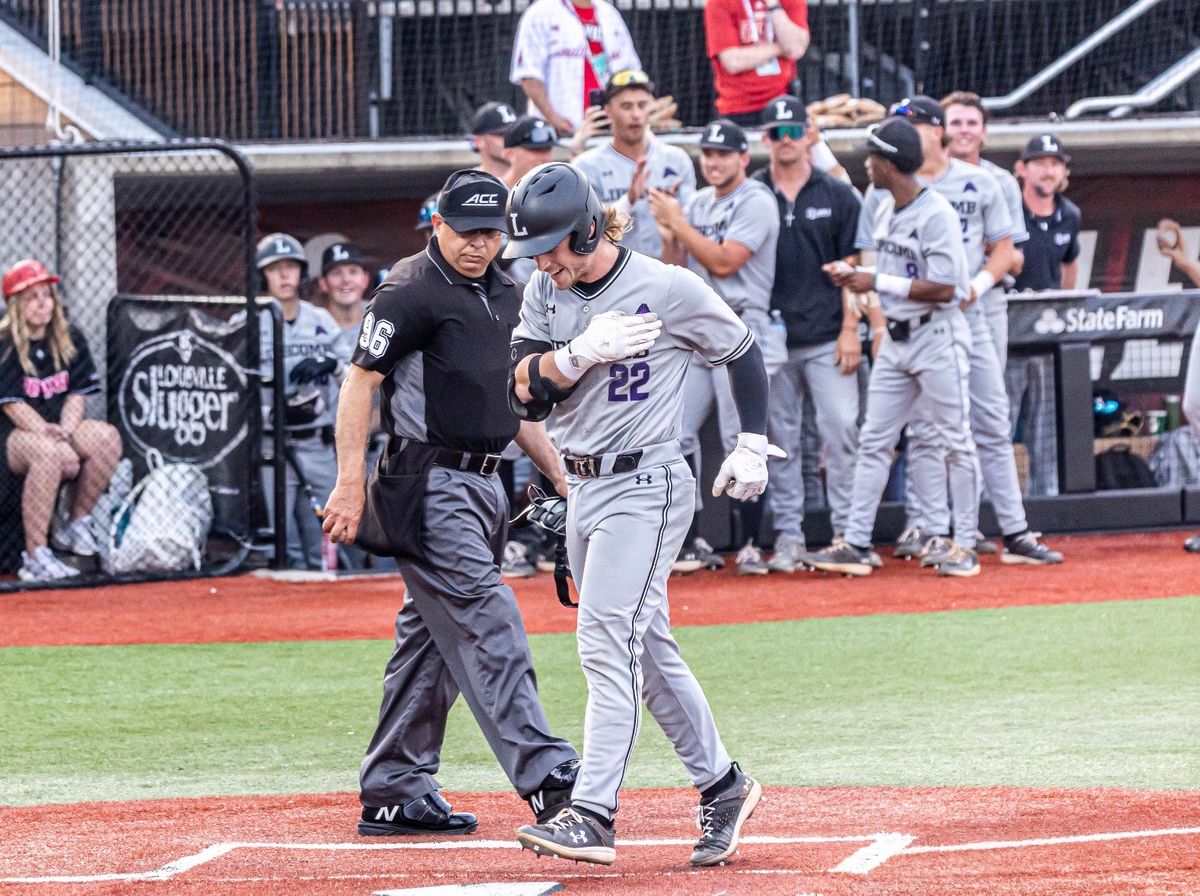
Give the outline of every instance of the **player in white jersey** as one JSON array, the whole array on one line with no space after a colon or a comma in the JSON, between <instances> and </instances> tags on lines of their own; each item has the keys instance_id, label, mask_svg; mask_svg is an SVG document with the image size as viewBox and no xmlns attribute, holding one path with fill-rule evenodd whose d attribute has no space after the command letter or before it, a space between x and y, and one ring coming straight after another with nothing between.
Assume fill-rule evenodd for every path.
<instances>
[{"instance_id":1,"label":"player in white jersey","mask_svg":"<svg viewBox=\"0 0 1200 896\"><path fill-rule=\"evenodd\" d=\"M947 198L958 214L971 282L969 296L964 306L972 334L970 361L971 427L976 443L983 482L1005 541L1001 561L1007 564L1058 564L1063 556L1047 548L1028 527L1012 445L1008 397L991 330L979 301L1012 268L1014 226L998 182L987 171L949 156L944 128L945 112L931 97L920 96L902 101L893 110L914 124L921 138L924 160L917 179ZM934 437L932 427L921 413L909 432L907 493L910 526L896 547L902 551L922 538L921 563L935 567L952 547L947 531L950 523L944 446ZM860 248L871 240L865 235Z\"/></svg>"},{"instance_id":2,"label":"player in white jersey","mask_svg":"<svg viewBox=\"0 0 1200 896\"><path fill-rule=\"evenodd\" d=\"M307 268L306 255L296 238L276 232L263 238L257 246L256 264L264 279L268 294L279 303L283 316L283 367L286 401L286 463L285 510L288 568L316 570L336 568L336 555L314 511L313 500L322 501L333 489L336 472L333 432L339 378L344 374L345 366L338 358L338 346L342 331L329 312L299 298L299 289ZM270 520L274 522L273 428L278 422L273 419L273 391L268 387L262 390L263 418L266 422L263 443L264 496ZM260 313L260 358L264 385L273 381L272 318L266 310Z\"/></svg>"},{"instance_id":3,"label":"player in white jersey","mask_svg":"<svg viewBox=\"0 0 1200 896\"><path fill-rule=\"evenodd\" d=\"M865 420L859 435L851 513L843 539L827 550L809 555L809 562L818 569L868 576L872 569L870 550L875 516L889 473L898 436L920 407L940 444L947 446L955 517L954 542L938 569L939 575L976 576L980 568L974 548L978 508L978 465L971 433L968 389L970 329L959 306L970 290L958 216L946 198L919 183L914 176L923 161L921 139L909 121L892 117L868 130L866 167L877 199L864 205L862 217L873 240L877 271L857 270L841 260L823 266L835 284L858 293L878 292L888 329L871 372Z\"/></svg>"},{"instance_id":4,"label":"player in white jersey","mask_svg":"<svg viewBox=\"0 0 1200 896\"><path fill-rule=\"evenodd\" d=\"M720 119L707 125L701 138L701 173L709 185L696 193L686 208L665 191L651 190L650 204L663 235L663 261L686 265L699 275L751 329L763 352L768 376L773 376L786 360L786 337L782 327L771 325L770 304L775 275L776 247L780 225L774 195L763 183L747 178L748 140L743 130L731 121ZM697 355L687 381L684 409L682 449L699 471L700 429L715 406L724 449L732 450L737 438L738 422L728 377ZM737 557L738 574L765 574L769 571L758 546L763 502L755 501L740 506L741 544Z\"/></svg>"},{"instance_id":5,"label":"player in white jersey","mask_svg":"<svg viewBox=\"0 0 1200 896\"><path fill-rule=\"evenodd\" d=\"M678 446L684 384L693 352L728 370L744 431L720 471L712 491L743 500L760 495L767 485L767 377L753 333L697 275L618 246L624 217L605 209L583 174L569 165L553 164L535 170L519 183L509 198L510 254L536 257L539 270L526 289L519 323L513 335L512 404L519 417L546 421L547 431L564 458L568 479L567 548L579 595L577 634L581 662L588 685L583 758L570 806L548 823L523 827L517 832L520 845L538 853L603 864L615 861L613 818L618 808L618 795L640 727L642 700L669 739L700 794L700 838L690 859L693 865L717 865L735 852L741 828L760 798L761 786L732 762L721 741L709 704L670 633L666 586L673 562L692 518L695 482Z\"/></svg>"},{"instance_id":6,"label":"player in white jersey","mask_svg":"<svg viewBox=\"0 0 1200 896\"><path fill-rule=\"evenodd\" d=\"M654 189L671 192L685 205L696 190L696 175L691 159L683 149L656 139L650 129L650 118L655 97L655 86L643 71L625 71L614 74L603 94L603 106L590 107L588 122L607 120L612 132L611 140L582 153L572 161L586 176L603 203L629 215L632 225L621 241L623 246L655 258L661 258L662 242L648 202L649 192Z\"/></svg>"}]
</instances>

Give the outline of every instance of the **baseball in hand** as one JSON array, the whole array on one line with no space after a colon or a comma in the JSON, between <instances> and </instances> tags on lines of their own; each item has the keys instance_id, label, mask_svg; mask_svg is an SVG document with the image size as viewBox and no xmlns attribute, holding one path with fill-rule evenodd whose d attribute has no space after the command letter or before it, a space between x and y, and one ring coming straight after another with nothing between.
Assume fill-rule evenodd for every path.
<instances>
[{"instance_id":1,"label":"baseball in hand","mask_svg":"<svg viewBox=\"0 0 1200 896\"><path fill-rule=\"evenodd\" d=\"M1164 219L1159 222L1156 237L1157 242L1162 249L1173 249L1177 246L1179 237L1178 226L1175 222Z\"/></svg>"}]
</instances>

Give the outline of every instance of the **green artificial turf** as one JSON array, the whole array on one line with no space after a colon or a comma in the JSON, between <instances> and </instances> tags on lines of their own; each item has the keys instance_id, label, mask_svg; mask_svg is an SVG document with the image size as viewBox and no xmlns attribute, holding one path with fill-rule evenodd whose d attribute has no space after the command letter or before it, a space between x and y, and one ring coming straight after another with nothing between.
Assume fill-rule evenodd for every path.
<instances>
[{"instance_id":1,"label":"green artificial turf","mask_svg":"<svg viewBox=\"0 0 1200 896\"><path fill-rule=\"evenodd\" d=\"M680 629L675 633L712 703L728 750L767 783L794 785L996 785L1186 788L1200 786L1200 597L955 612L814 619L793 622ZM372 729L390 644L376 641L65 648L0 649L0 803L11 804L176 796L356 790L357 766ZM585 690L572 634L532 638L541 689L555 730L579 743ZM441 780L449 790L504 789L506 782L461 700L451 717ZM626 786L685 786L689 782L648 713Z\"/></svg>"}]
</instances>

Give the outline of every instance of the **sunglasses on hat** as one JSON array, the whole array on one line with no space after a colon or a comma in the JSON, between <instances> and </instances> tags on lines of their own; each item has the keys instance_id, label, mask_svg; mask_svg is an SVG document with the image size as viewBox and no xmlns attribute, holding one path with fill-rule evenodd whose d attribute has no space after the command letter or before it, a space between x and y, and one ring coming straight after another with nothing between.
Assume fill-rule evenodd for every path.
<instances>
[{"instance_id":1,"label":"sunglasses on hat","mask_svg":"<svg viewBox=\"0 0 1200 896\"><path fill-rule=\"evenodd\" d=\"M780 141L786 137L791 139L797 141L803 138L805 134L805 128L800 125L780 125L769 128L767 132L771 139L775 141Z\"/></svg>"},{"instance_id":2,"label":"sunglasses on hat","mask_svg":"<svg viewBox=\"0 0 1200 896\"><path fill-rule=\"evenodd\" d=\"M650 84L650 78L646 72L639 70L623 70L614 74L607 84L611 88L615 87L619 88L632 86Z\"/></svg>"}]
</instances>

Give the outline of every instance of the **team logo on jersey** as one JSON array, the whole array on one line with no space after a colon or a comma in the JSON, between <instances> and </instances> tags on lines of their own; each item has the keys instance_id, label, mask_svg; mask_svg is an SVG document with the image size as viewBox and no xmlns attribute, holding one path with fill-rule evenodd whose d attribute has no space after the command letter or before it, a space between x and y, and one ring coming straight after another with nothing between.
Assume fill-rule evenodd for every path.
<instances>
[{"instance_id":1,"label":"team logo on jersey","mask_svg":"<svg viewBox=\"0 0 1200 896\"><path fill-rule=\"evenodd\" d=\"M678 176L679 172L673 168L668 166L664 169L663 174L664 178L669 178Z\"/></svg>"},{"instance_id":2,"label":"team logo on jersey","mask_svg":"<svg viewBox=\"0 0 1200 896\"><path fill-rule=\"evenodd\" d=\"M467 198L463 203L463 207L497 207L499 202L497 193L480 193Z\"/></svg>"},{"instance_id":3,"label":"team logo on jersey","mask_svg":"<svg viewBox=\"0 0 1200 896\"><path fill-rule=\"evenodd\" d=\"M1054 241L1056 245L1061 246L1068 244L1071 240L1071 234L1067 233L1056 233L1054 237Z\"/></svg>"},{"instance_id":4,"label":"team logo on jersey","mask_svg":"<svg viewBox=\"0 0 1200 896\"><path fill-rule=\"evenodd\" d=\"M810 208L805 208L805 216L807 220L812 221L832 217L832 209L827 207L825 208Z\"/></svg>"},{"instance_id":5,"label":"team logo on jersey","mask_svg":"<svg viewBox=\"0 0 1200 896\"><path fill-rule=\"evenodd\" d=\"M919 239L919 235L917 230L918 229L914 228L909 235L908 239L915 239L913 240Z\"/></svg>"},{"instance_id":6,"label":"team logo on jersey","mask_svg":"<svg viewBox=\"0 0 1200 896\"><path fill-rule=\"evenodd\" d=\"M637 309L636 314L643 314L650 313L650 309L646 303L642 303Z\"/></svg>"},{"instance_id":7,"label":"team logo on jersey","mask_svg":"<svg viewBox=\"0 0 1200 896\"><path fill-rule=\"evenodd\" d=\"M977 188L976 188L972 182L968 181L963 188L963 192L978 192Z\"/></svg>"}]
</instances>

